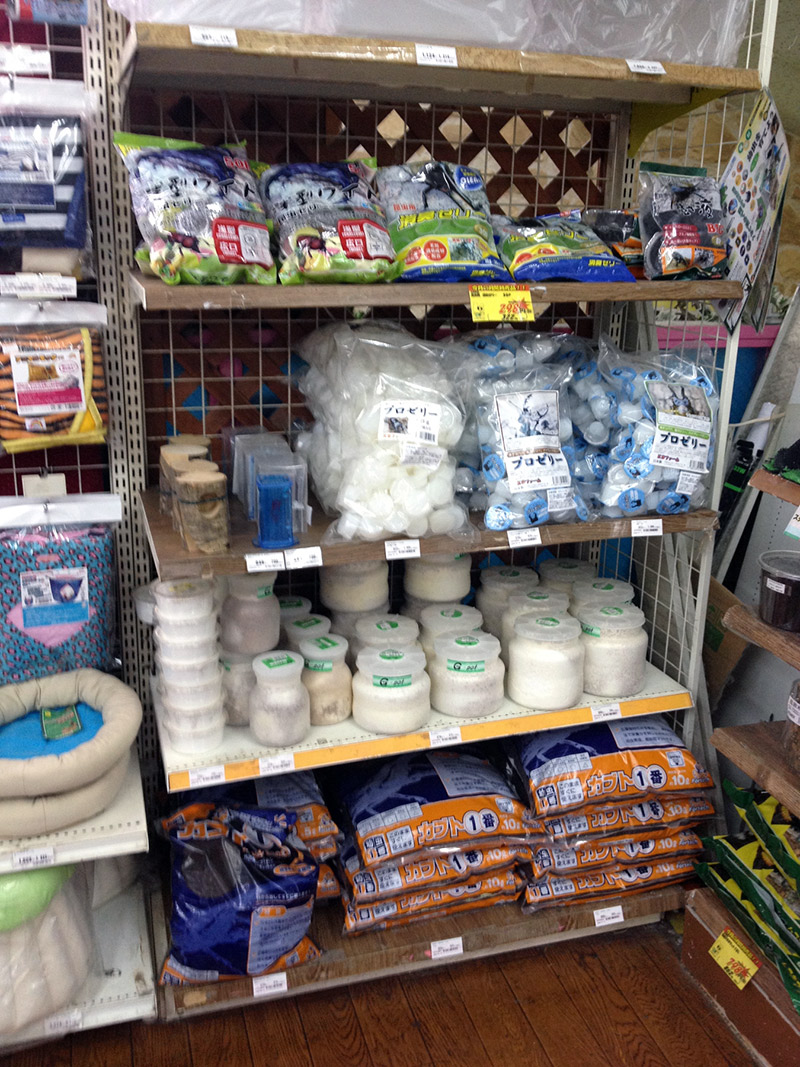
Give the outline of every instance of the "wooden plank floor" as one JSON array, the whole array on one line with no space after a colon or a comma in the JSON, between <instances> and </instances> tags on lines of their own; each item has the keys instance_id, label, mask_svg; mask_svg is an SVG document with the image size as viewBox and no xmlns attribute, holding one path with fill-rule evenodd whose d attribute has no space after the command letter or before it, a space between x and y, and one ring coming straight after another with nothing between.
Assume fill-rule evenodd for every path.
<instances>
[{"instance_id":1,"label":"wooden plank floor","mask_svg":"<svg viewBox=\"0 0 800 1067\"><path fill-rule=\"evenodd\" d=\"M557 945L352 987L327 994L313 994L211 1015L186 1023L125 1025L70 1035L59 1042L21 1051L4 1059L2 1067L346 1067L583 1067L751 1067L755 1063L679 963L677 938L665 924Z\"/></svg>"}]
</instances>

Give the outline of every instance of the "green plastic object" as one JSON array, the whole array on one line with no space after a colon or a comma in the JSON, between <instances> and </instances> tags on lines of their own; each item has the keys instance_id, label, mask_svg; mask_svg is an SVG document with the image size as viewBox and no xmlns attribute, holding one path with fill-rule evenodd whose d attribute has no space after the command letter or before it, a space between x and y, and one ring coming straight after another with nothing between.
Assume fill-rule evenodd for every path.
<instances>
[{"instance_id":1,"label":"green plastic object","mask_svg":"<svg viewBox=\"0 0 800 1067\"><path fill-rule=\"evenodd\" d=\"M10 873L0 876L0 932L10 931L38 916L49 904L55 895L74 873L75 866L57 866Z\"/></svg>"}]
</instances>

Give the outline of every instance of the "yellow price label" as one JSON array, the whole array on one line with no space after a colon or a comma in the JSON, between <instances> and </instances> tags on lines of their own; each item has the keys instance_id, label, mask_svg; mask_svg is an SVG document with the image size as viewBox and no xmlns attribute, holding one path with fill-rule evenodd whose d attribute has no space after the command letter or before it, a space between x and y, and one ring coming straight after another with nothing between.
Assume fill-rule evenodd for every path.
<instances>
[{"instance_id":1,"label":"yellow price label","mask_svg":"<svg viewBox=\"0 0 800 1067\"><path fill-rule=\"evenodd\" d=\"M529 285L521 284L511 285L469 285L472 318L474 322L506 322L535 321Z\"/></svg>"},{"instance_id":2,"label":"yellow price label","mask_svg":"<svg viewBox=\"0 0 800 1067\"><path fill-rule=\"evenodd\" d=\"M726 927L709 949L710 954L738 988L742 990L761 967L761 961L749 951L729 927Z\"/></svg>"}]
</instances>

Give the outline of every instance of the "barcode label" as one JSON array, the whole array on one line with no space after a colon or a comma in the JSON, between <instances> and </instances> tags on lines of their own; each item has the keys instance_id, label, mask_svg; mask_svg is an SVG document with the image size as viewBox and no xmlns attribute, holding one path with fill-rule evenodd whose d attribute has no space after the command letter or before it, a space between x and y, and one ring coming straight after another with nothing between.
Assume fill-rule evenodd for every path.
<instances>
[{"instance_id":1,"label":"barcode label","mask_svg":"<svg viewBox=\"0 0 800 1067\"><path fill-rule=\"evenodd\" d=\"M218 765L214 766L201 768L194 768L189 771L189 788L197 788L226 782L225 781L225 769L224 765Z\"/></svg>"},{"instance_id":2,"label":"barcode label","mask_svg":"<svg viewBox=\"0 0 800 1067\"><path fill-rule=\"evenodd\" d=\"M418 558L421 556L420 543L419 539L404 539L404 540L385 541L385 558L388 560L414 558Z\"/></svg>"},{"instance_id":3,"label":"barcode label","mask_svg":"<svg viewBox=\"0 0 800 1067\"><path fill-rule=\"evenodd\" d=\"M26 870L50 866L54 865L55 861L54 849L51 847L44 847L37 849L22 850L12 853L11 862L12 870Z\"/></svg>"},{"instance_id":4,"label":"barcode label","mask_svg":"<svg viewBox=\"0 0 800 1067\"><path fill-rule=\"evenodd\" d=\"M649 519L631 520L631 537L652 536L659 536L663 535L663 519Z\"/></svg>"},{"instance_id":5,"label":"barcode label","mask_svg":"<svg viewBox=\"0 0 800 1067\"><path fill-rule=\"evenodd\" d=\"M244 558L247 572L254 573L272 571L282 571L286 569L285 557L283 552L263 552L246 554Z\"/></svg>"},{"instance_id":6,"label":"barcode label","mask_svg":"<svg viewBox=\"0 0 800 1067\"><path fill-rule=\"evenodd\" d=\"M650 60L633 60L629 59L625 61L631 73L639 73L653 75L665 75L666 71L662 63L658 61Z\"/></svg>"},{"instance_id":7,"label":"barcode label","mask_svg":"<svg viewBox=\"0 0 800 1067\"><path fill-rule=\"evenodd\" d=\"M272 775L295 771L295 761L294 754L290 753L283 753L275 756L263 757L259 758L259 771L261 775Z\"/></svg>"},{"instance_id":8,"label":"barcode label","mask_svg":"<svg viewBox=\"0 0 800 1067\"><path fill-rule=\"evenodd\" d=\"M238 47L238 40L236 30L231 28L219 27L189 26L190 38L192 44L208 47L229 47L234 48Z\"/></svg>"},{"instance_id":9,"label":"barcode label","mask_svg":"<svg viewBox=\"0 0 800 1067\"><path fill-rule=\"evenodd\" d=\"M606 705L596 706L591 706L590 709L593 721L600 722L621 718L622 714L621 704L617 703L611 703Z\"/></svg>"},{"instance_id":10,"label":"barcode label","mask_svg":"<svg viewBox=\"0 0 800 1067\"><path fill-rule=\"evenodd\" d=\"M463 938L459 936L457 937L431 942L430 951L430 958L433 960L457 956L463 954Z\"/></svg>"},{"instance_id":11,"label":"barcode label","mask_svg":"<svg viewBox=\"0 0 800 1067\"><path fill-rule=\"evenodd\" d=\"M622 906L614 906L606 908L596 909L593 911L595 926L600 927L622 922L624 921L624 914Z\"/></svg>"},{"instance_id":12,"label":"barcode label","mask_svg":"<svg viewBox=\"0 0 800 1067\"><path fill-rule=\"evenodd\" d=\"M54 1036L74 1031L80 1029L83 1023L82 1014L78 1009L74 1009L53 1015L44 1020L44 1033L49 1036Z\"/></svg>"},{"instance_id":13,"label":"barcode label","mask_svg":"<svg viewBox=\"0 0 800 1067\"><path fill-rule=\"evenodd\" d=\"M19 273L0 278L0 296L14 296L20 299L50 299L73 298L77 296L77 280L73 277L63 277L59 275L28 273Z\"/></svg>"},{"instance_id":14,"label":"barcode label","mask_svg":"<svg viewBox=\"0 0 800 1067\"><path fill-rule=\"evenodd\" d=\"M457 53L455 47L416 43L415 46L417 65L423 65L453 67L458 67Z\"/></svg>"},{"instance_id":15,"label":"barcode label","mask_svg":"<svg viewBox=\"0 0 800 1067\"><path fill-rule=\"evenodd\" d=\"M323 565L322 551L320 547L302 548L288 549L284 551L284 556L286 569L290 570L311 567L319 567Z\"/></svg>"},{"instance_id":16,"label":"barcode label","mask_svg":"<svg viewBox=\"0 0 800 1067\"><path fill-rule=\"evenodd\" d=\"M287 991L288 985L286 972L279 972L277 973L253 977L253 996L258 998L272 996Z\"/></svg>"},{"instance_id":17,"label":"barcode label","mask_svg":"<svg viewBox=\"0 0 800 1067\"><path fill-rule=\"evenodd\" d=\"M441 747L456 744L460 744L462 740L461 728L455 726L431 730L429 732L429 739L430 747Z\"/></svg>"},{"instance_id":18,"label":"barcode label","mask_svg":"<svg viewBox=\"0 0 800 1067\"><path fill-rule=\"evenodd\" d=\"M530 528L521 530L507 530L507 537L509 546L513 548L528 545L542 545L542 539L541 531L537 528Z\"/></svg>"},{"instance_id":19,"label":"barcode label","mask_svg":"<svg viewBox=\"0 0 800 1067\"><path fill-rule=\"evenodd\" d=\"M428 442L436 444L437 440L437 436L431 433L424 432L420 432L419 436L422 442Z\"/></svg>"}]
</instances>

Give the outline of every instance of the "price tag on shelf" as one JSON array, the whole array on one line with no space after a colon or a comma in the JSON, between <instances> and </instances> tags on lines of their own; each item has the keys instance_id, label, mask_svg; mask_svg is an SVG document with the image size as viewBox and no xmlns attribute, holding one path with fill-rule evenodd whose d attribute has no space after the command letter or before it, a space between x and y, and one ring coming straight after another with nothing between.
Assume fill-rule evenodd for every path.
<instances>
[{"instance_id":1,"label":"price tag on shelf","mask_svg":"<svg viewBox=\"0 0 800 1067\"><path fill-rule=\"evenodd\" d=\"M75 278L52 274L19 273L0 277L0 296L16 297L20 299L55 299L74 298L77 294L77 282Z\"/></svg>"},{"instance_id":2,"label":"price tag on shelf","mask_svg":"<svg viewBox=\"0 0 800 1067\"><path fill-rule=\"evenodd\" d=\"M322 551L320 547L307 547L305 548L297 548L284 550L285 566L288 570L305 568L310 567L321 567L323 564Z\"/></svg>"},{"instance_id":3,"label":"price tag on shelf","mask_svg":"<svg viewBox=\"0 0 800 1067\"><path fill-rule=\"evenodd\" d=\"M418 539L402 539L404 540L385 541L385 558L389 560L415 558L421 557L420 542Z\"/></svg>"},{"instance_id":4,"label":"price tag on shelf","mask_svg":"<svg viewBox=\"0 0 800 1067\"><path fill-rule=\"evenodd\" d=\"M447 67L458 68L458 61L455 47L416 43L415 47L417 64L421 65Z\"/></svg>"},{"instance_id":5,"label":"price tag on shelf","mask_svg":"<svg viewBox=\"0 0 800 1067\"><path fill-rule=\"evenodd\" d=\"M595 926L601 927L618 923L624 921L624 914L622 905L603 908L593 910Z\"/></svg>"},{"instance_id":6,"label":"price tag on shelf","mask_svg":"<svg viewBox=\"0 0 800 1067\"><path fill-rule=\"evenodd\" d=\"M459 936L457 937L436 941L432 941L430 947L430 957L432 960L453 957L463 954L463 938Z\"/></svg>"},{"instance_id":7,"label":"price tag on shelf","mask_svg":"<svg viewBox=\"0 0 800 1067\"><path fill-rule=\"evenodd\" d=\"M636 73L654 75L665 75L666 71L662 63L658 61L648 60L636 60L628 59L626 62L629 69L632 73Z\"/></svg>"},{"instance_id":8,"label":"price tag on shelf","mask_svg":"<svg viewBox=\"0 0 800 1067\"><path fill-rule=\"evenodd\" d=\"M55 1036L68 1033L82 1028L83 1022L82 1013L77 1009L74 1009L52 1015L44 1020L44 1031L47 1036Z\"/></svg>"},{"instance_id":9,"label":"price tag on shelf","mask_svg":"<svg viewBox=\"0 0 800 1067\"><path fill-rule=\"evenodd\" d=\"M278 551L274 552L263 552L246 554L244 558L246 567L248 573L253 573L271 571L282 571L286 569L285 557L283 552Z\"/></svg>"},{"instance_id":10,"label":"price tag on shelf","mask_svg":"<svg viewBox=\"0 0 800 1067\"><path fill-rule=\"evenodd\" d=\"M26 45L0 46L0 73L23 75L41 75L51 77L52 69L50 53L45 49L35 49Z\"/></svg>"},{"instance_id":11,"label":"price tag on shelf","mask_svg":"<svg viewBox=\"0 0 800 1067\"><path fill-rule=\"evenodd\" d=\"M508 545L513 548L534 545L542 545L542 539L541 531L536 527L518 530L507 530Z\"/></svg>"},{"instance_id":12,"label":"price tag on shelf","mask_svg":"<svg viewBox=\"0 0 800 1067\"><path fill-rule=\"evenodd\" d=\"M26 870L51 866L55 864L55 856L53 847L41 847L43 848L22 850L12 853L11 860L12 870Z\"/></svg>"},{"instance_id":13,"label":"price tag on shelf","mask_svg":"<svg viewBox=\"0 0 800 1067\"><path fill-rule=\"evenodd\" d=\"M259 770L260 774L265 776L291 772L295 771L295 761L293 753L281 753L280 755L259 758Z\"/></svg>"},{"instance_id":14,"label":"price tag on shelf","mask_svg":"<svg viewBox=\"0 0 800 1067\"><path fill-rule=\"evenodd\" d=\"M595 706L591 706L590 709L593 721L598 722L602 722L620 718L622 717L622 711L620 703L611 703L605 705Z\"/></svg>"},{"instance_id":15,"label":"price tag on shelf","mask_svg":"<svg viewBox=\"0 0 800 1067\"><path fill-rule=\"evenodd\" d=\"M219 47L238 48L238 41L236 30L231 28L219 27L193 26L189 25L190 39L193 44L208 47Z\"/></svg>"},{"instance_id":16,"label":"price tag on shelf","mask_svg":"<svg viewBox=\"0 0 800 1067\"><path fill-rule=\"evenodd\" d=\"M784 534L794 539L800 539L800 507L794 513L784 531Z\"/></svg>"},{"instance_id":17,"label":"price tag on shelf","mask_svg":"<svg viewBox=\"0 0 800 1067\"><path fill-rule=\"evenodd\" d=\"M660 518L656 519L638 519L631 520L631 537L654 536L659 536L663 535L663 520Z\"/></svg>"},{"instance_id":18,"label":"price tag on shelf","mask_svg":"<svg viewBox=\"0 0 800 1067\"><path fill-rule=\"evenodd\" d=\"M253 977L253 996L257 998L273 996L287 991L288 986L286 972L280 972L276 973Z\"/></svg>"},{"instance_id":19,"label":"price tag on shelf","mask_svg":"<svg viewBox=\"0 0 800 1067\"><path fill-rule=\"evenodd\" d=\"M461 728L456 726L430 730L429 733L429 742L431 748L441 747L456 744L460 744L462 740Z\"/></svg>"},{"instance_id":20,"label":"price tag on shelf","mask_svg":"<svg viewBox=\"0 0 800 1067\"><path fill-rule=\"evenodd\" d=\"M64 474L49 474L45 475L22 475L23 497L50 497L67 495L66 484L66 478Z\"/></svg>"},{"instance_id":21,"label":"price tag on shelf","mask_svg":"<svg viewBox=\"0 0 800 1067\"><path fill-rule=\"evenodd\" d=\"M469 289L472 318L474 322L507 322L534 321L535 317L529 285L523 284L513 285L470 285Z\"/></svg>"},{"instance_id":22,"label":"price tag on shelf","mask_svg":"<svg viewBox=\"0 0 800 1067\"><path fill-rule=\"evenodd\" d=\"M214 766L199 768L194 768L189 770L189 788L198 788L222 783L226 782L224 765L216 765Z\"/></svg>"},{"instance_id":23,"label":"price tag on shelf","mask_svg":"<svg viewBox=\"0 0 800 1067\"><path fill-rule=\"evenodd\" d=\"M734 933L731 928L726 927L709 949L709 953L737 987L742 990L761 967L761 962L741 941Z\"/></svg>"}]
</instances>

